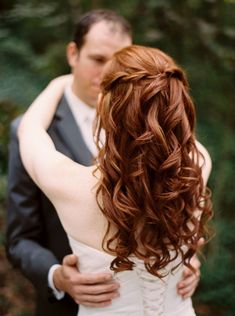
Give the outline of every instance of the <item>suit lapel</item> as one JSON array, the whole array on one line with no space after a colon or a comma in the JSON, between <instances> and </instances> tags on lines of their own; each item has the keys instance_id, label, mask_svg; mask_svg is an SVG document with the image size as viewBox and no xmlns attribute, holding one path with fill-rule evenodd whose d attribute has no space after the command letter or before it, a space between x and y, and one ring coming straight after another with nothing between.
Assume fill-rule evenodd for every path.
<instances>
[{"instance_id":1,"label":"suit lapel","mask_svg":"<svg viewBox=\"0 0 235 316\"><path fill-rule=\"evenodd\" d=\"M91 153L85 143L82 136L81 131L77 124L69 107L66 98L63 96L59 104L55 115L55 119L57 123L55 127L58 135L72 154L74 158L74 160L86 166L90 166L92 164L93 158Z\"/></svg>"}]
</instances>

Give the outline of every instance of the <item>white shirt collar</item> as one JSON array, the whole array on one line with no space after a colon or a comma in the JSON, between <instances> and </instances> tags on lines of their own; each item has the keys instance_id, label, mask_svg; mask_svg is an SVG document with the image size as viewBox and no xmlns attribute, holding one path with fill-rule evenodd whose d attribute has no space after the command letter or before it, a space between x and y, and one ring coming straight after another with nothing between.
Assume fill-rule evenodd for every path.
<instances>
[{"instance_id":1,"label":"white shirt collar","mask_svg":"<svg viewBox=\"0 0 235 316\"><path fill-rule=\"evenodd\" d=\"M86 104L74 94L72 90L71 85L68 85L65 89L65 95L67 99L69 106L74 116L76 121L79 126L82 122L86 122L88 120L92 125L92 123L94 120L96 113L96 109L91 107Z\"/></svg>"}]
</instances>

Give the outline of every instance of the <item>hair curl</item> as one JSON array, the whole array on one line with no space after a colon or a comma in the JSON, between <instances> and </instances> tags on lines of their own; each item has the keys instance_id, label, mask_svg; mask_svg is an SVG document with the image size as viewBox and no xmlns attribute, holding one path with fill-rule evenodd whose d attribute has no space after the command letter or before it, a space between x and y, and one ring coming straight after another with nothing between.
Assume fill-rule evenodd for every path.
<instances>
[{"instance_id":1,"label":"hair curl","mask_svg":"<svg viewBox=\"0 0 235 316\"><path fill-rule=\"evenodd\" d=\"M97 201L103 201L99 205L108 222L108 227L103 242L103 249L116 256L111 265L111 269L117 272L133 268L132 255L144 260L146 268L151 274L162 277L160 270L181 254L183 263L192 268L189 261L198 247L198 241L200 237L205 236L207 230L205 224L212 215L209 192L203 187L202 173L199 164L200 153L195 145L195 109L188 92L188 84L185 74L170 57L157 49L149 48L134 45L117 52L107 66L101 88L102 92L102 97L97 110L97 144L99 151L97 166L101 173L101 178L97 191ZM104 144L100 144L100 131L105 129L106 137ZM195 209L201 210L202 215L200 220L195 215ZM111 226L115 228L115 232L111 233ZM188 249L183 252L183 245Z\"/></svg>"}]
</instances>

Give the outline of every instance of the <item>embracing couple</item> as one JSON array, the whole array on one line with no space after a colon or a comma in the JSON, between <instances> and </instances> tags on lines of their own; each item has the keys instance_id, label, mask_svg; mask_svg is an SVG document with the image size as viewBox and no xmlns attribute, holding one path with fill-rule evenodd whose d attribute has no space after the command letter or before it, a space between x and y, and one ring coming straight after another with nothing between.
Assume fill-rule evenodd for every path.
<instances>
[{"instance_id":1,"label":"embracing couple","mask_svg":"<svg viewBox=\"0 0 235 316\"><path fill-rule=\"evenodd\" d=\"M190 298L198 282L200 264L195 254L205 233L205 221L212 215L206 185L211 170L211 161L208 152L195 138L195 112L193 103L188 93L187 81L184 73L171 58L159 50L133 45L130 25L124 18L110 10L94 10L82 16L76 27L73 41L67 45L67 57L73 76L66 76L53 80L34 102L22 119L17 119L12 123L9 166L7 241L7 252L10 260L35 286L37 293L36 315L111 315L190 316L195 315ZM93 137L92 125L95 132Z\"/></svg>"}]
</instances>

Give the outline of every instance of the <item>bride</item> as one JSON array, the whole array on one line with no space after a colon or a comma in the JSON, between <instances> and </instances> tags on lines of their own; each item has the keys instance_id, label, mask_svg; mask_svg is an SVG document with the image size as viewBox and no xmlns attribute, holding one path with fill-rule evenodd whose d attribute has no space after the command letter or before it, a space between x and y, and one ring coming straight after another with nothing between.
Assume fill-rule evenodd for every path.
<instances>
[{"instance_id":1,"label":"bride","mask_svg":"<svg viewBox=\"0 0 235 316\"><path fill-rule=\"evenodd\" d=\"M91 308L80 306L79 316L95 315L176 316L191 316L195 315L190 298L183 300L176 292L176 285L181 276L183 265L191 267L190 260L197 250L199 239L206 234L205 224L211 216L210 200L206 185L211 169L211 161L208 152L195 138L195 111L193 103L189 95L187 81L184 73L169 56L157 49L133 45L117 52L105 68L97 114L95 137L99 153L94 166L85 167L76 163L56 150L47 132L65 86L71 78L67 75L53 80L31 106L23 117L19 130L20 151L24 165L31 177L54 204L69 239L73 252L79 256L79 268L81 272L98 272L111 270L120 283L120 296L109 306L101 308Z\"/></svg>"}]
</instances>

